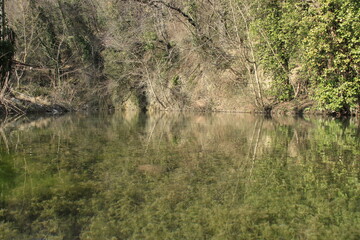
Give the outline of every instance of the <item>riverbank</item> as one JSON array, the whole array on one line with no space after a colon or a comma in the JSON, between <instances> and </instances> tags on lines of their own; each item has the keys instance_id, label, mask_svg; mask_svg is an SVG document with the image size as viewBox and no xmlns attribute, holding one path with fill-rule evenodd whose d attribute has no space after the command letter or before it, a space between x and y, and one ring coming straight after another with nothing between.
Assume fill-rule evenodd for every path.
<instances>
[{"instance_id":1,"label":"riverbank","mask_svg":"<svg viewBox=\"0 0 360 240\"><path fill-rule=\"evenodd\" d=\"M315 101L308 98L304 98L294 99L290 101L278 103L269 103L264 107L260 108L240 98L232 102L227 100L222 103L219 99L217 106L207 106L198 101L187 107L181 108L160 108L157 106L151 105L141 108L137 104L130 101L125 102L120 108L116 108L110 104L102 108L98 107L90 109L88 105L80 106L66 106L60 103L50 101L40 97L33 97L20 93L16 93L2 101L0 108L0 115L29 115L38 114L61 115L68 112L87 111L99 111L104 110L113 112L114 111L134 111L157 112L161 111L174 112L208 112L239 113L262 114L277 116L294 116L311 115L334 116L338 117L345 116L359 116L359 112L343 113L326 111L318 109Z\"/></svg>"},{"instance_id":2,"label":"riverbank","mask_svg":"<svg viewBox=\"0 0 360 240\"><path fill-rule=\"evenodd\" d=\"M24 115L37 114L42 114L61 115L71 111L71 107L66 107L60 104L55 103L51 103L39 98L38 99L33 97L28 96L21 94L22 95L13 96L9 98L4 98L1 100L0 111L0 115L21 115L26 114Z\"/></svg>"}]
</instances>

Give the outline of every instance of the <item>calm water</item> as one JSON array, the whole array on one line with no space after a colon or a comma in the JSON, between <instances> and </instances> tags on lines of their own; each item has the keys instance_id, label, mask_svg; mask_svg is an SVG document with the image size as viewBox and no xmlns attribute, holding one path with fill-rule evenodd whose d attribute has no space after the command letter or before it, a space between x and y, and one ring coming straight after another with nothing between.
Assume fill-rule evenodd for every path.
<instances>
[{"instance_id":1,"label":"calm water","mask_svg":"<svg viewBox=\"0 0 360 240\"><path fill-rule=\"evenodd\" d=\"M167 113L148 116L131 112L126 114L104 115L69 115L58 118L43 118L32 122L25 119L4 125L0 131L0 239L100 239L323 239L360 239L360 128L355 119L345 121L321 119L267 118L260 116L228 114L187 114Z\"/></svg>"}]
</instances>

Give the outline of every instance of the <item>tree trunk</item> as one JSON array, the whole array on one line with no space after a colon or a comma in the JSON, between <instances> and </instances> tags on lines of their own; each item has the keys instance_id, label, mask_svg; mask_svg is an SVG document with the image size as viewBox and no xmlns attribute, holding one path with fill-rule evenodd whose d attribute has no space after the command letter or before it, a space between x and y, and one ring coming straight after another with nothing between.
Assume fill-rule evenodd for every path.
<instances>
[{"instance_id":1,"label":"tree trunk","mask_svg":"<svg viewBox=\"0 0 360 240\"><path fill-rule=\"evenodd\" d=\"M5 7L4 0L0 0L0 7L1 11L0 13L1 23L1 30L0 28L1 34L0 39L2 42L5 38Z\"/></svg>"}]
</instances>

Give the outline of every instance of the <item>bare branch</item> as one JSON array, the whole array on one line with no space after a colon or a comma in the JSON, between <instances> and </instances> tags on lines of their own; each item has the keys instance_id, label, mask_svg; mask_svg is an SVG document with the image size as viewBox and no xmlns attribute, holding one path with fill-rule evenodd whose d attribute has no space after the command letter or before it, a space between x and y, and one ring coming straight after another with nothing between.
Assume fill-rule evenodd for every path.
<instances>
[{"instance_id":1,"label":"bare branch","mask_svg":"<svg viewBox=\"0 0 360 240\"><path fill-rule=\"evenodd\" d=\"M150 6L151 7L159 8L159 4L160 4L178 13L184 17L192 26L196 28L198 27L195 21L186 13L179 8L168 3L163 1L157 0L150 1L148 0L133 0L133 1Z\"/></svg>"}]
</instances>

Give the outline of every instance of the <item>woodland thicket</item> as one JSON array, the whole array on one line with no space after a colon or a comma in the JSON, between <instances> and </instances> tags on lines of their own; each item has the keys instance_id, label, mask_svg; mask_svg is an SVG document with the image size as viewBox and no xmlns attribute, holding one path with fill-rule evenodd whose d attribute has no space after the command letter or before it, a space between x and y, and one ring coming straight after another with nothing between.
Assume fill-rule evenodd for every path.
<instances>
[{"instance_id":1,"label":"woodland thicket","mask_svg":"<svg viewBox=\"0 0 360 240\"><path fill-rule=\"evenodd\" d=\"M345 114L359 112L360 98L360 2L356 0L187 0L36 0L5 0L8 23L16 37L14 64L10 82L11 91L15 94L24 94L45 99L75 108L107 107L112 106L120 108L130 104L142 109L191 109L204 110L241 109L247 105L259 110L270 110L281 102L313 100L317 109ZM1 51L2 70L4 59L2 46Z\"/></svg>"}]
</instances>

